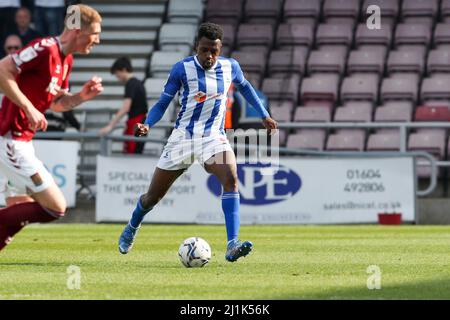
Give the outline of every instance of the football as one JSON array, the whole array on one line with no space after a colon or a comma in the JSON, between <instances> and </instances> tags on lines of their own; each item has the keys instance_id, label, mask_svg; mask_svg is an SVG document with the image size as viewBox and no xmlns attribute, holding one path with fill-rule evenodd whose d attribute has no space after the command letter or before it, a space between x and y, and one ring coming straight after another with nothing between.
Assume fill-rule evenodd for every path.
<instances>
[{"instance_id":1,"label":"football","mask_svg":"<svg viewBox=\"0 0 450 320\"><path fill-rule=\"evenodd\" d=\"M204 239L197 237L192 237L184 240L180 246L178 253L181 263L186 267L202 267L210 261L211 257L211 250L210 246Z\"/></svg>"}]
</instances>

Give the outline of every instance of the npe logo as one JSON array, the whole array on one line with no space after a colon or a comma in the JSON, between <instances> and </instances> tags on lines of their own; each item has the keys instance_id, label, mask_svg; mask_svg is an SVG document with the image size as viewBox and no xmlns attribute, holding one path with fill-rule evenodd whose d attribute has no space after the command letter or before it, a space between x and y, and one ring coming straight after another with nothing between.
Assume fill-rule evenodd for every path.
<instances>
[{"instance_id":1,"label":"npe logo","mask_svg":"<svg viewBox=\"0 0 450 320\"><path fill-rule=\"evenodd\" d=\"M302 185L301 179L293 170L281 165L274 167L277 171L273 176L261 173L272 165L268 164L238 164L237 171L238 175L241 204L254 205L265 205L280 202L288 199L298 192ZM222 192L222 186L216 177L212 175L207 180L208 189L217 196L221 196Z\"/></svg>"}]
</instances>

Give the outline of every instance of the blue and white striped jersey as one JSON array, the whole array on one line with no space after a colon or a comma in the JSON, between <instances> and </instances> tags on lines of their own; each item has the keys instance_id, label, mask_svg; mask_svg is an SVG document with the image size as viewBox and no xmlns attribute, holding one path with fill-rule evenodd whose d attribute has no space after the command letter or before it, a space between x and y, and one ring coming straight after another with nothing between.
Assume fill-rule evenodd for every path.
<instances>
[{"instance_id":1,"label":"blue and white striped jersey","mask_svg":"<svg viewBox=\"0 0 450 320\"><path fill-rule=\"evenodd\" d=\"M224 127L227 93L232 82L238 85L243 84L245 80L241 68L236 60L229 58L219 57L216 63L211 69L207 70L203 69L196 56L190 56L174 65L170 73L169 78L164 88L163 95L173 98L179 91L179 100L181 107L176 120L175 128L185 131L188 136L204 136L220 134L225 134Z\"/></svg>"}]
</instances>

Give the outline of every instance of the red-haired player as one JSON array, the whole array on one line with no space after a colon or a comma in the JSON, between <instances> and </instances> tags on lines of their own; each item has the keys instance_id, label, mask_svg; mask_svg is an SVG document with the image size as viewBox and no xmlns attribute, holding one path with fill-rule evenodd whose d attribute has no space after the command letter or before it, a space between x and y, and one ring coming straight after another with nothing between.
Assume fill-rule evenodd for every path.
<instances>
[{"instance_id":1,"label":"red-haired player","mask_svg":"<svg viewBox=\"0 0 450 320\"><path fill-rule=\"evenodd\" d=\"M66 202L62 193L42 163L35 155L31 140L37 130L46 130L48 124L43 114L49 108L57 112L68 111L85 101L92 99L103 91L101 79L96 76L84 84L81 92L74 94L68 93L68 82L73 60L72 53L88 54L94 45L98 44L101 30L101 17L97 11L85 5L78 5L71 8L73 14L68 14L64 31L59 37L49 37L35 40L18 52L0 61L0 89L5 95L0 108L0 173L8 179L9 184L21 197L15 202L10 199L6 203L16 203L0 210L0 251L8 244L14 235L28 223L43 222L50 222L63 216L66 210ZM55 157L59 152L55 150Z\"/></svg>"}]
</instances>

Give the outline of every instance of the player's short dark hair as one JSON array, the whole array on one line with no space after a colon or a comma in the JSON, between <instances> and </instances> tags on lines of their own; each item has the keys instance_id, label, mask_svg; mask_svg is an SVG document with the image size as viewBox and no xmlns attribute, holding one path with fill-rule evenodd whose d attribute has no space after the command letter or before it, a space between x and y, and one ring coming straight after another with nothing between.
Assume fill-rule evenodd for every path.
<instances>
[{"instance_id":1,"label":"player's short dark hair","mask_svg":"<svg viewBox=\"0 0 450 320\"><path fill-rule=\"evenodd\" d=\"M110 70L111 74L113 74L117 71L120 71L125 70L130 73L134 71L133 70L131 62L129 58L125 57L120 57L122 58L118 58L113 64Z\"/></svg>"},{"instance_id":2,"label":"player's short dark hair","mask_svg":"<svg viewBox=\"0 0 450 320\"><path fill-rule=\"evenodd\" d=\"M202 37L206 37L208 39L212 40L216 40L218 39L222 41L223 37L223 30L221 26L217 24L209 22L206 22L201 24L198 30L197 39L198 42Z\"/></svg>"}]
</instances>

